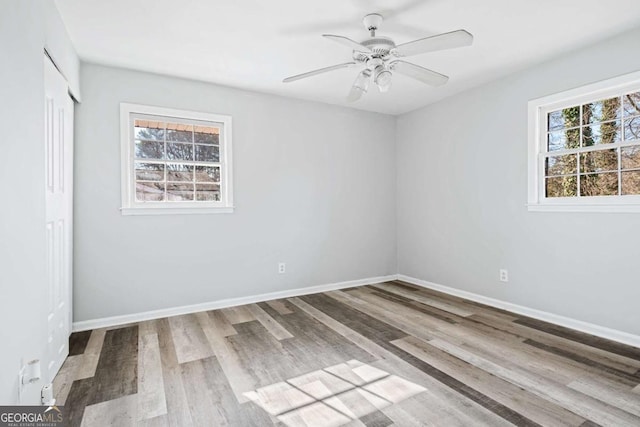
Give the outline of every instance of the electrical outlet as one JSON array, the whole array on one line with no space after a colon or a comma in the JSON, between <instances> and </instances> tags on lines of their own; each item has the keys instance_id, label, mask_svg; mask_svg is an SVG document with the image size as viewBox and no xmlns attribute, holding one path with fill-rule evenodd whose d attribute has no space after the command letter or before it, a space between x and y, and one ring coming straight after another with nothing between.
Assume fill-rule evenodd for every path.
<instances>
[{"instance_id":1,"label":"electrical outlet","mask_svg":"<svg viewBox=\"0 0 640 427\"><path fill-rule=\"evenodd\" d=\"M283 262L282 262L278 264L278 272L279 274L283 274L286 273L286 264Z\"/></svg>"},{"instance_id":2,"label":"electrical outlet","mask_svg":"<svg viewBox=\"0 0 640 427\"><path fill-rule=\"evenodd\" d=\"M499 278L501 282L508 282L508 270L504 269L500 269L499 272Z\"/></svg>"}]
</instances>

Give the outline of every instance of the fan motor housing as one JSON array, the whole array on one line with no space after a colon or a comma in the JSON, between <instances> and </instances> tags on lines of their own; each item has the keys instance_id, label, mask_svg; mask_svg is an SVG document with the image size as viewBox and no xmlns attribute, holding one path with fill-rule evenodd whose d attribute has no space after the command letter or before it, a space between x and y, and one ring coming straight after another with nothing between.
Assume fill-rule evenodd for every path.
<instances>
[{"instance_id":1,"label":"fan motor housing","mask_svg":"<svg viewBox=\"0 0 640 427\"><path fill-rule=\"evenodd\" d=\"M365 63L370 57L384 58L388 57L393 49L396 47L395 43L390 38L378 36L361 42L362 45L371 49L371 52L360 52L354 51L353 59Z\"/></svg>"}]
</instances>

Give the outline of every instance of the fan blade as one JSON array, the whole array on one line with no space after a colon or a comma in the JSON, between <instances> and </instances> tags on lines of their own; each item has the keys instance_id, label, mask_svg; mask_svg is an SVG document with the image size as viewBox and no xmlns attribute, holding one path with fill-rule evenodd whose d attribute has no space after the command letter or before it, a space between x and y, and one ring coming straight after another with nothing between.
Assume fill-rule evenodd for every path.
<instances>
[{"instance_id":1,"label":"fan blade","mask_svg":"<svg viewBox=\"0 0 640 427\"><path fill-rule=\"evenodd\" d=\"M323 68L304 73L292 76L284 79L283 82L286 83L291 82L309 77L339 69L346 68L357 64L354 62L349 62L345 63Z\"/></svg>"},{"instance_id":2,"label":"fan blade","mask_svg":"<svg viewBox=\"0 0 640 427\"><path fill-rule=\"evenodd\" d=\"M429 85L438 86L445 84L448 80L450 78L446 76L420 66L408 62L397 60L389 64L390 68L394 71L422 82Z\"/></svg>"},{"instance_id":3,"label":"fan blade","mask_svg":"<svg viewBox=\"0 0 640 427\"><path fill-rule=\"evenodd\" d=\"M354 50L361 52L371 52L371 49L353 40L343 36L333 35L327 34L323 34L323 37L349 47Z\"/></svg>"},{"instance_id":4,"label":"fan blade","mask_svg":"<svg viewBox=\"0 0 640 427\"><path fill-rule=\"evenodd\" d=\"M401 44L395 47L394 53L398 56L408 56L441 50L457 48L471 45L473 41L473 36L465 30L458 30L451 32L437 35L416 40L411 42Z\"/></svg>"},{"instance_id":5,"label":"fan blade","mask_svg":"<svg viewBox=\"0 0 640 427\"><path fill-rule=\"evenodd\" d=\"M354 102L360 99L365 92L366 94L371 76L371 72L367 69L366 69L359 73L355 80L347 97L347 102Z\"/></svg>"}]
</instances>

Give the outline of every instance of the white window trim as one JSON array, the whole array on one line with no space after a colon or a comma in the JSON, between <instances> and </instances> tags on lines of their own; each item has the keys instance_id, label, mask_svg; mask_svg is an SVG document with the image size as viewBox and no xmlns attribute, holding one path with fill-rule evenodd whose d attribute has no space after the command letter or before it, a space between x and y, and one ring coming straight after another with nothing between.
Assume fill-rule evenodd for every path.
<instances>
[{"instance_id":1,"label":"white window trim","mask_svg":"<svg viewBox=\"0 0 640 427\"><path fill-rule=\"evenodd\" d=\"M630 196L563 197L549 198L544 197L544 163L539 158L547 152L541 149L541 144L546 136L546 113L560 109L606 98L610 95L618 95L626 91L630 92L640 90L640 71L612 78L529 101L528 106L528 202L527 206L529 211L544 212L640 212L640 196ZM616 143L616 147L626 145L623 143Z\"/></svg>"},{"instance_id":2,"label":"white window trim","mask_svg":"<svg viewBox=\"0 0 640 427\"><path fill-rule=\"evenodd\" d=\"M122 215L150 215L232 213L234 209L233 201L232 168L232 116L216 114L128 103L120 103L121 142L121 190L122 204L121 211ZM134 175L133 128L131 117L131 113L162 116L179 119L195 120L222 123L223 127L222 137L220 142L221 182L221 202L183 202L173 205L163 202L140 202L135 200L134 185Z\"/></svg>"}]
</instances>

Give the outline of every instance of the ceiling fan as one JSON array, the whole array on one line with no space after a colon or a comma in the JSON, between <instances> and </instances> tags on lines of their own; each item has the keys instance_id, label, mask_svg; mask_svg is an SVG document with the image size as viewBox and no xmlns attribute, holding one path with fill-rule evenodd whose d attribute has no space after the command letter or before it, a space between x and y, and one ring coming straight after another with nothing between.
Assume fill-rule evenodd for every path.
<instances>
[{"instance_id":1,"label":"ceiling fan","mask_svg":"<svg viewBox=\"0 0 640 427\"><path fill-rule=\"evenodd\" d=\"M435 51L467 46L471 45L473 41L473 36L465 30L459 30L428 37L397 45L389 37L376 36L376 32L380 27L384 17L376 13L366 15L363 19L364 26L370 33L370 37L360 43L346 37L337 35L323 34L323 37L353 49L352 61L319 69L285 78L282 82L287 83L324 73L344 68L362 65L366 66L357 76L347 97L347 101L352 102L359 100L368 89L371 81L376 85L381 92L387 92L391 86L393 73L398 73L417 80L428 85L437 86L445 84L448 80L447 76L397 58L405 57Z\"/></svg>"}]
</instances>

